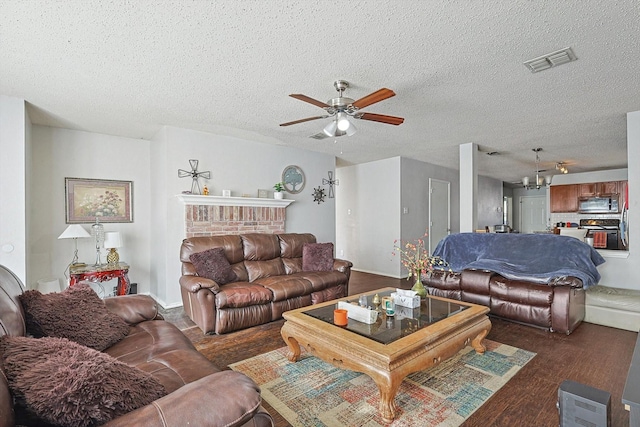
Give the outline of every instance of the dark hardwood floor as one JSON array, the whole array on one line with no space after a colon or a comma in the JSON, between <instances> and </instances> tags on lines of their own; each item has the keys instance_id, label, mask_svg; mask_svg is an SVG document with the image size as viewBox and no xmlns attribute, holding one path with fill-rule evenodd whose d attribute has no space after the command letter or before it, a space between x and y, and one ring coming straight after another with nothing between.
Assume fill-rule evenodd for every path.
<instances>
[{"instance_id":1,"label":"dark hardwood floor","mask_svg":"<svg viewBox=\"0 0 640 427\"><path fill-rule=\"evenodd\" d=\"M636 340L637 333L587 323L583 323L569 336L492 318L492 329L487 338L537 353L536 357L523 368L501 389L466 421L462 426L558 426L559 420L556 404L558 388L564 379L568 379L610 392L612 396L611 409L611 427L629 426L629 416L620 401ZM207 336L187 318L181 308L163 311L165 318L179 326L202 353L219 366L225 368L232 363L281 347L285 345L279 332L284 320L220 336ZM350 295L388 286L410 288L408 281L353 271L350 283ZM277 427L285 427L291 425L265 403L265 407L274 417Z\"/></svg>"}]
</instances>

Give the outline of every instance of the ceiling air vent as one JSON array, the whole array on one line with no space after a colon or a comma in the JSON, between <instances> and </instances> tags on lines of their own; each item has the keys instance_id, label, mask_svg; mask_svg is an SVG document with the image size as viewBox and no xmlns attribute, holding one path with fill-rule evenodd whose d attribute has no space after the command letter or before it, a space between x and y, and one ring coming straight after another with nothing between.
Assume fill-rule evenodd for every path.
<instances>
[{"instance_id":1,"label":"ceiling air vent","mask_svg":"<svg viewBox=\"0 0 640 427\"><path fill-rule=\"evenodd\" d=\"M320 140L325 139L330 137L323 132L319 132L319 133L312 135L311 135L308 137L318 140Z\"/></svg>"},{"instance_id":2,"label":"ceiling air vent","mask_svg":"<svg viewBox=\"0 0 640 427\"><path fill-rule=\"evenodd\" d=\"M569 47L545 55L537 58L526 61L524 64L532 73L534 73L567 63L577 59L571 48Z\"/></svg>"}]
</instances>

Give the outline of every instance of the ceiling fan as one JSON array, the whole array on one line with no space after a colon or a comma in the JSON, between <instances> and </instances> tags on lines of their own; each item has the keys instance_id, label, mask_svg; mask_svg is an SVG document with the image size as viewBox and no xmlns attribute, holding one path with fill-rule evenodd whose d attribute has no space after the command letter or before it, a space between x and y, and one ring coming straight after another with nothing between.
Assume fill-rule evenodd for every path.
<instances>
[{"instance_id":1,"label":"ceiling fan","mask_svg":"<svg viewBox=\"0 0 640 427\"><path fill-rule=\"evenodd\" d=\"M346 135L350 136L354 134L356 130L354 125L349 121L349 117L356 119L366 120L395 125L399 125L404 122L404 118L379 114L362 112L361 109L394 96L396 95L392 90L385 88L380 89L356 101L343 95L344 90L349 87L349 83L344 80L338 80L334 82L334 86L338 92L340 96L331 99L325 103L301 94L291 94L290 96L299 100L318 106L326 111L325 115L310 117L280 124L280 126L287 126L314 120L331 117L335 118L323 129L324 134L329 137L334 137Z\"/></svg>"}]
</instances>

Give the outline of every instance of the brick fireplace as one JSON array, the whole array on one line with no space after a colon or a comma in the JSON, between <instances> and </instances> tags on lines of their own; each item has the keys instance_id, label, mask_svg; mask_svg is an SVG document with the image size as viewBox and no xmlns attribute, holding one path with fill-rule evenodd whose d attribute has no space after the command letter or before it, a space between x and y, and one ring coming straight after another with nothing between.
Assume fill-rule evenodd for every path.
<instances>
[{"instance_id":1,"label":"brick fireplace","mask_svg":"<svg viewBox=\"0 0 640 427\"><path fill-rule=\"evenodd\" d=\"M185 226L185 237L224 235L224 234L259 233L285 233L286 207L294 200L281 200L261 198L227 197L191 195L183 194L177 197L185 204L184 222Z\"/></svg>"}]
</instances>

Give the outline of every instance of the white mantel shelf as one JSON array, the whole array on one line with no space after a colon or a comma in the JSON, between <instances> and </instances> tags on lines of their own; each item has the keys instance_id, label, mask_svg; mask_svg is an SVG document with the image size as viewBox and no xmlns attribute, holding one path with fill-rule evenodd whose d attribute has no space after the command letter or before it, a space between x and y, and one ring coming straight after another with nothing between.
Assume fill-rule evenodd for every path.
<instances>
[{"instance_id":1,"label":"white mantel shelf","mask_svg":"<svg viewBox=\"0 0 640 427\"><path fill-rule=\"evenodd\" d=\"M261 207L280 207L285 208L295 201L291 199L252 198L242 197L228 197L185 194L180 194L175 196L185 205L203 205L226 206L238 206Z\"/></svg>"}]
</instances>

